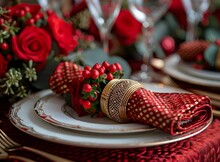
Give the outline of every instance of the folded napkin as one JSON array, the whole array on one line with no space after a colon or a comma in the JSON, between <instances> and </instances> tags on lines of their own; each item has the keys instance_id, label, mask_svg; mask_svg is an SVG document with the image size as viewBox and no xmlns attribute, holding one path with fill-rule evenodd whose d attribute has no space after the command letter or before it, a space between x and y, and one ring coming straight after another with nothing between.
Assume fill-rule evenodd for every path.
<instances>
[{"instance_id":1,"label":"folded napkin","mask_svg":"<svg viewBox=\"0 0 220 162\"><path fill-rule=\"evenodd\" d=\"M138 82L128 79L121 79L122 69L120 65L116 63L110 65L106 62L103 62L102 66L96 64L92 67L85 67L83 70L73 63L66 61L68 62L61 62L50 77L50 88L56 93L63 95L70 95L72 107L79 117L90 114L94 117L100 117L104 115L108 116L111 119L118 122L132 122L146 124L170 133L172 135L176 135L188 132L200 126L209 121L212 116L212 109L210 105L210 100L207 96L193 94L181 93L157 93L146 89ZM99 70L99 75L94 75L98 72ZM107 68L103 71L104 66Z\"/></svg>"},{"instance_id":2,"label":"folded napkin","mask_svg":"<svg viewBox=\"0 0 220 162\"><path fill-rule=\"evenodd\" d=\"M157 93L143 88L142 85L135 81L127 79L114 79L108 83L104 89L101 96L101 108L104 113L110 118L118 122L133 122L138 123L147 124L170 133L172 135L176 135L188 132L202 125L208 121L212 116L212 109L210 105L210 101L208 97L200 95L183 93Z\"/></svg>"}]
</instances>

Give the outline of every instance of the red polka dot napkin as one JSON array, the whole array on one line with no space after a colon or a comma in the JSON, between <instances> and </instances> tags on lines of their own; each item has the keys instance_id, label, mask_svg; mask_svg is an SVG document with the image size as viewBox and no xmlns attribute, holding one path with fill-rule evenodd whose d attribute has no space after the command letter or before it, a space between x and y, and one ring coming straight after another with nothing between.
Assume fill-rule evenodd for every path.
<instances>
[{"instance_id":1,"label":"red polka dot napkin","mask_svg":"<svg viewBox=\"0 0 220 162\"><path fill-rule=\"evenodd\" d=\"M119 80L110 82L111 85L106 87L103 91L103 95L101 99L101 106L104 113L110 118L119 122L123 122L126 121L147 124L167 132L172 135L176 135L188 132L198 127L203 125L212 118L212 109L210 104L210 100L207 96L193 94L183 93L163 93L153 92L142 87L141 87L139 83L131 80Z\"/></svg>"}]
</instances>

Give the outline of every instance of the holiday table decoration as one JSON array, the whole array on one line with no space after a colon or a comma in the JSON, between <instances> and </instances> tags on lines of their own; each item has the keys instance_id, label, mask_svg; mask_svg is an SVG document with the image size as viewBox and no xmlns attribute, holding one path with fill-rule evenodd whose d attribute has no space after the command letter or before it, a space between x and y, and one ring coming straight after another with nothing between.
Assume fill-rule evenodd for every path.
<instances>
[{"instance_id":1,"label":"holiday table decoration","mask_svg":"<svg viewBox=\"0 0 220 162\"><path fill-rule=\"evenodd\" d=\"M176 135L188 132L195 128L199 127L212 118L212 109L209 98L205 96L186 93L158 93L145 89L139 82L128 79L121 79L123 72L121 65L118 63L109 64L106 60L101 64L98 63L91 67L86 65L83 70L67 62L60 63L50 78L51 88L54 92L63 95L69 92L71 97L71 105L76 113L80 116L91 114L94 117L101 117L105 115L111 119L118 122L132 122L146 124L157 128L167 132L172 135ZM65 69L68 64L67 74L61 71L60 69ZM66 87L64 91L60 91L62 87ZM62 81L56 82L61 79Z\"/></svg>"},{"instance_id":2,"label":"holiday table decoration","mask_svg":"<svg viewBox=\"0 0 220 162\"><path fill-rule=\"evenodd\" d=\"M220 71L220 47L219 40L217 40L214 42L207 41L203 40L194 40L196 41L185 42L181 43L179 47L178 48L177 53L181 58L182 61L190 66L191 66L196 69L201 70Z\"/></svg>"},{"instance_id":3,"label":"holiday table decoration","mask_svg":"<svg viewBox=\"0 0 220 162\"><path fill-rule=\"evenodd\" d=\"M38 4L25 3L21 3L18 1L10 1L0 7L0 96L8 96L12 99L20 99L28 95L33 90L45 89L48 88L48 78L58 63L71 54L91 48L94 44L92 35L88 35L77 29L73 28L71 23L57 16L56 13L51 10L44 11Z\"/></svg>"},{"instance_id":4,"label":"holiday table decoration","mask_svg":"<svg viewBox=\"0 0 220 162\"><path fill-rule=\"evenodd\" d=\"M111 119L118 122L134 122L138 123L147 124L163 130L170 133L172 135L176 135L180 134L185 133L202 125L209 120L212 116L212 109L210 105L210 101L208 97L193 94L179 93L157 93L143 88L141 84L135 81L127 79L114 79L107 84L104 89L101 95L101 108L104 113Z\"/></svg>"}]
</instances>

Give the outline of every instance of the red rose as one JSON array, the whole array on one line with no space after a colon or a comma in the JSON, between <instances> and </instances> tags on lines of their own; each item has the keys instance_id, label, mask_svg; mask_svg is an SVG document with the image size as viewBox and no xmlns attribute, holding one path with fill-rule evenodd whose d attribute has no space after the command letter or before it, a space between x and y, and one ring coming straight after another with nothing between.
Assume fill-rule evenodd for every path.
<instances>
[{"instance_id":1,"label":"red rose","mask_svg":"<svg viewBox=\"0 0 220 162\"><path fill-rule=\"evenodd\" d=\"M138 35L141 31L141 27L142 27L141 23L137 21L127 9L124 9L120 11L118 18L117 18L113 29L117 36L121 44L125 45L129 45L133 43L136 39Z\"/></svg>"},{"instance_id":2,"label":"red rose","mask_svg":"<svg viewBox=\"0 0 220 162\"><path fill-rule=\"evenodd\" d=\"M52 35L57 43L61 51L60 52L66 55L70 53L70 52L74 50L77 45L77 41L74 39L73 32L74 32L73 29L72 24L70 23L65 22L64 20L60 18L54 13L50 13L48 17L48 25Z\"/></svg>"},{"instance_id":3,"label":"red rose","mask_svg":"<svg viewBox=\"0 0 220 162\"><path fill-rule=\"evenodd\" d=\"M45 61L50 53L51 47L52 42L51 41L50 35L44 30L40 28L33 26L27 26L29 27L25 27L20 34L12 37L12 49L18 58L26 61L31 60L38 62Z\"/></svg>"},{"instance_id":4,"label":"red rose","mask_svg":"<svg viewBox=\"0 0 220 162\"><path fill-rule=\"evenodd\" d=\"M1 53L0 55L0 77L4 76L7 69L8 62L6 61L2 55Z\"/></svg>"}]
</instances>

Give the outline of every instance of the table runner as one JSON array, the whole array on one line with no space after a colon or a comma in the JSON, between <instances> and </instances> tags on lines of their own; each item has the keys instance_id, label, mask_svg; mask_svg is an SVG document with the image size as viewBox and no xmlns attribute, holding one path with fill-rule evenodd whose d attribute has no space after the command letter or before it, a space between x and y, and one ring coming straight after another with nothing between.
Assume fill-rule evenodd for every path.
<instances>
[{"instance_id":1,"label":"table runner","mask_svg":"<svg viewBox=\"0 0 220 162\"><path fill-rule=\"evenodd\" d=\"M195 136L188 139L173 143L159 146L151 147L145 147L133 149L98 149L69 146L54 143L39 139L22 132L12 125L7 117L8 111L10 105L5 103L3 99L1 101L0 118L1 122L0 124L0 128L4 131L14 140L21 144L34 147L66 158L75 161L88 161L93 162L101 161L99 162L110 161L147 161L151 162L156 161L174 162L195 161L200 161L215 162L220 161L220 122L218 119L214 119L211 125L203 132ZM35 157L33 153L17 151L12 154L23 155L37 161L49 161L40 157Z\"/></svg>"}]
</instances>

